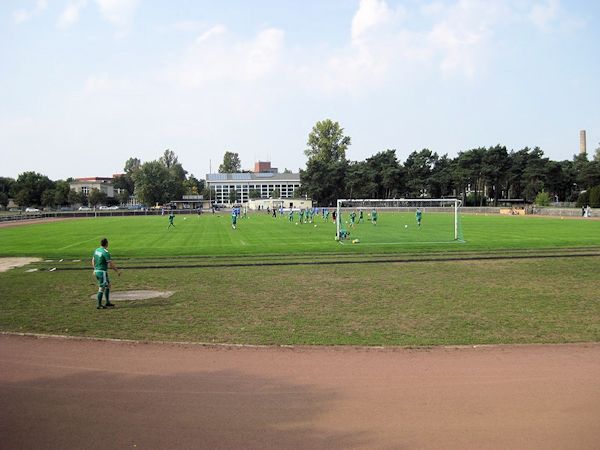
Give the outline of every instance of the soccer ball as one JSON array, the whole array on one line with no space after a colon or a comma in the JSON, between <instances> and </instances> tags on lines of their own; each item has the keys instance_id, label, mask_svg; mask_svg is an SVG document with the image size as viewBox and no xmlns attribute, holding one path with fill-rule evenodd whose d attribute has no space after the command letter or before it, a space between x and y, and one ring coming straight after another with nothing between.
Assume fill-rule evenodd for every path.
<instances>
[{"instance_id":1,"label":"soccer ball","mask_svg":"<svg viewBox=\"0 0 600 450\"><path fill-rule=\"evenodd\" d=\"M317 224L315 224L314 227L317 227Z\"/></svg>"},{"instance_id":2,"label":"soccer ball","mask_svg":"<svg viewBox=\"0 0 600 450\"><path fill-rule=\"evenodd\" d=\"M359 239L355 239L351 241L353 242L351 243L356 244L360 242Z\"/></svg>"},{"instance_id":3,"label":"soccer ball","mask_svg":"<svg viewBox=\"0 0 600 450\"><path fill-rule=\"evenodd\" d=\"M298 223L295 223L295 225L298 225Z\"/></svg>"},{"instance_id":4,"label":"soccer ball","mask_svg":"<svg viewBox=\"0 0 600 450\"><path fill-rule=\"evenodd\" d=\"M405 225L405 228L408 228L408 225Z\"/></svg>"},{"instance_id":5,"label":"soccer ball","mask_svg":"<svg viewBox=\"0 0 600 450\"><path fill-rule=\"evenodd\" d=\"M184 217L183 220L187 220L187 217Z\"/></svg>"}]
</instances>

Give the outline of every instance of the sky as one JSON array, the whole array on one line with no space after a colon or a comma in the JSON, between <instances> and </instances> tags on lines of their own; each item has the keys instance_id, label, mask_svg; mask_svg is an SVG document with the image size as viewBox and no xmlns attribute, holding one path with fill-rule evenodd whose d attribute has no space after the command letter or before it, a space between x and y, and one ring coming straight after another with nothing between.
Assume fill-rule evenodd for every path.
<instances>
[{"instance_id":1,"label":"sky","mask_svg":"<svg viewBox=\"0 0 600 450\"><path fill-rule=\"evenodd\" d=\"M0 176L17 177L21 172L33 170L54 179L120 174L129 156L146 161L158 159L167 148L175 152L186 171L200 179L217 170L225 151L238 152L244 169L251 169L256 161L271 161L274 167L296 171L306 166L306 138L317 121L328 119L339 122L352 141L346 158L358 162L386 149L393 149L402 163L411 152L425 148L454 157L461 151L500 144L511 150L538 146L553 160L571 159L579 150L579 130L586 130L589 156L600 143L600 2L577 0L222 0L1 0L0 9Z\"/></svg>"}]
</instances>

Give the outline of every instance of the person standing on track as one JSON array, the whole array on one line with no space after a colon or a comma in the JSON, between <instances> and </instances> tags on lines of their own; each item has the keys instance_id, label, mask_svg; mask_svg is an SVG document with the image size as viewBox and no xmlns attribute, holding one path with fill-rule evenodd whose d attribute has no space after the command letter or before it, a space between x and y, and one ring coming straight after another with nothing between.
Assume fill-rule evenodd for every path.
<instances>
[{"instance_id":1,"label":"person standing on track","mask_svg":"<svg viewBox=\"0 0 600 450\"><path fill-rule=\"evenodd\" d=\"M113 262L108 251L108 240L104 237L100 243L101 246L95 250L91 261L98 284L99 287L97 297L97 309L104 309L108 307L114 307L115 305L109 300L111 284L108 275L108 269L109 267L116 271L118 276L120 276L120 271ZM104 293L106 300L105 305L102 305L102 299Z\"/></svg>"}]
</instances>

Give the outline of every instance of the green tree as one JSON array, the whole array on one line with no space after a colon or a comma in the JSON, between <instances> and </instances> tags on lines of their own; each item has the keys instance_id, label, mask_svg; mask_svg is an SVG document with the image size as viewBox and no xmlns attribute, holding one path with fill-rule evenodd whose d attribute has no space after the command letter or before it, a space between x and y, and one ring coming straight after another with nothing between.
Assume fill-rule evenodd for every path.
<instances>
[{"instance_id":1,"label":"green tree","mask_svg":"<svg viewBox=\"0 0 600 450\"><path fill-rule=\"evenodd\" d=\"M166 191L167 201L176 200L180 200L185 191L184 183L186 180L186 176L187 172L183 168L177 157L173 151L167 149L159 160L159 161L168 171L169 176L165 187Z\"/></svg>"},{"instance_id":2,"label":"green tree","mask_svg":"<svg viewBox=\"0 0 600 450\"><path fill-rule=\"evenodd\" d=\"M52 189L47 189L42 193L41 198L41 205L45 207L50 207L55 206L55 199L56 191Z\"/></svg>"},{"instance_id":3,"label":"green tree","mask_svg":"<svg viewBox=\"0 0 600 450\"><path fill-rule=\"evenodd\" d=\"M429 181L429 191L432 198L443 198L451 195L454 184L454 173L456 169L456 164L454 160L450 159L447 155L442 155L435 163L432 169Z\"/></svg>"},{"instance_id":4,"label":"green tree","mask_svg":"<svg viewBox=\"0 0 600 450\"><path fill-rule=\"evenodd\" d=\"M165 165L158 161L150 161L142 164L138 170L132 175L135 183L135 192L136 196L140 202L147 205L163 204L173 199L170 196L170 184L171 182L169 170Z\"/></svg>"},{"instance_id":5,"label":"green tree","mask_svg":"<svg viewBox=\"0 0 600 450\"><path fill-rule=\"evenodd\" d=\"M88 196L88 201L90 206L95 207L102 204L106 203L107 198L107 194L95 188L93 189L92 189Z\"/></svg>"},{"instance_id":6,"label":"green tree","mask_svg":"<svg viewBox=\"0 0 600 450\"><path fill-rule=\"evenodd\" d=\"M482 163L482 175L487 185L489 196L493 198L494 202L494 206L497 206L499 197L505 184L507 178L506 173L510 164L506 147L498 145L491 147L483 154Z\"/></svg>"},{"instance_id":7,"label":"green tree","mask_svg":"<svg viewBox=\"0 0 600 450\"><path fill-rule=\"evenodd\" d=\"M593 208L600 208L600 185L592 187L589 191L589 206Z\"/></svg>"},{"instance_id":8,"label":"green tree","mask_svg":"<svg viewBox=\"0 0 600 450\"><path fill-rule=\"evenodd\" d=\"M326 162L336 162L345 161L346 157L346 151L351 142L351 138L343 134L344 130L338 123L326 118L325 120L317 122L309 134L307 144L308 148L304 151L309 160L316 159Z\"/></svg>"},{"instance_id":9,"label":"green tree","mask_svg":"<svg viewBox=\"0 0 600 450\"><path fill-rule=\"evenodd\" d=\"M42 204L41 199L42 194L45 190L54 189L54 182L50 180L47 176L32 171L21 173L18 177L12 188L15 193L18 193L19 200L27 203L25 204L18 203L22 206L38 206Z\"/></svg>"},{"instance_id":10,"label":"green tree","mask_svg":"<svg viewBox=\"0 0 600 450\"><path fill-rule=\"evenodd\" d=\"M346 151L351 142L350 137L344 136L343 130L337 122L327 119L316 124L309 134L305 153L308 158L306 169L300 171L302 191L320 204L325 205L333 205L338 198L342 198L345 194L345 179L348 163L345 157Z\"/></svg>"},{"instance_id":11,"label":"green tree","mask_svg":"<svg viewBox=\"0 0 600 450\"><path fill-rule=\"evenodd\" d=\"M87 199L85 195L81 192L77 192L76 190L72 189L69 192L68 196L67 201L71 206L74 206L78 204L82 204L82 205L87 203Z\"/></svg>"},{"instance_id":12,"label":"green tree","mask_svg":"<svg viewBox=\"0 0 600 450\"><path fill-rule=\"evenodd\" d=\"M3 209L6 209L8 205L9 201L9 198L7 193L0 191L0 207L1 205Z\"/></svg>"},{"instance_id":13,"label":"green tree","mask_svg":"<svg viewBox=\"0 0 600 450\"><path fill-rule=\"evenodd\" d=\"M431 196L430 187L433 170L438 160L438 155L428 149L424 149L418 152L414 151L408 157L404 165L406 173L406 183L408 190L410 196L415 197Z\"/></svg>"},{"instance_id":14,"label":"green tree","mask_svg":"<svg viewBox=\"0 0 600 450\"><path fill-rule=\"evenodd\" d=\"M543 158L543 151L538 147L536 147L529 152L526 166L524 171L523 176L526 181L523 193L526 201L530 201L534 199L538 192L542 191L545 186L546 176L546 166L548 162L548 158Z\"/></svg>"},{"instance_id":15,"label":"green tree","mask_svg":"<svg viewBox=\"0 0 600 450\"><path fill-rule=\"evenodd\" d=\"M539 206L549 206L551 201L549 193L545 192L546 191L541 191L536 195L534 203Z\"/></svg>"},{"instance_id":16,"label":"green tree","mask_svg":"<svg viewBox=\"0 0 600 450\"><path fill-rule=\"evenodd\" d=\"M224 155L223 162L219 167L219 173L239 173L241 169L241 162L238 153L231 152L227 150Z\"/></svg>"},{"instance_id":17,"label":"green tree","mask_svg":"<svg viewBox=\"0 0 600 450\"><path fill-rule=\"evenodd\" d=\"M125 190L130 193L133 193L135 190L135 184L132 175L128 173L123 174L115 176L113 179L113 188L121 190Z\"/></svg>"},{"instance_id":18,"label":"green tree","mask_svg":"<svg viewBox=\"0 0 600 450\"><path fill-rule=\"evenodd\" d=\"M129 175L131 175L141 167L141 161L139 158L131 157L126 161L124 168L125 173Z\"/></svg>"},{"instance_id":19,"label":"green tree","mask_svg":"<svg viewBox=\"0 0 600 450\"><path fill-rule=\"evenodd\" d=\"M64 180L60 180L56 182L54 192L54 199L53 204L59 206L64 205L68 203L68 198L70 190L70 183Z\"/></svg>"},{"instance_id":20,"label":"green tree","mask_svg":"<svg viewBox=\"0 0 600 450\"><path fill-rule=\"evenodd\" d=\"M197 180L192 173L183 183L184 189L184 195L200 195L204 189L204 180Z\"/></svg>"},{"instance_id":21,"label":"green tree","mask_svg":"<svg viewBox=\"0 0 600 450\"><path fill-rule=\"evenodd\" d=\"M348 162L346 160L331 162L326 162L316 158L308 159L306 170L301 170L300 174L301 180L301 192L295 192L296 195L305 194L309 196L319 204L331 206L334 205L338 198L343 198L345 195L345 188L344 183L348 166Z\"/></svg>"},{"instance_id":22,"label":"green tree","mask_svg":"<svg viewBox=\"0 0 600 450\"><path fill-rule=\"evenodd\" d=\"M12 191L15 184L15 180L11 178L7 177L0 177L0 193L4 193L8 196L10 196Z\"/></svg>"},{"instance_id":23,"label":"green tree","mask_svg":"<svg viewBox=\"0 0 600 450\"><path fill-rule=\"evenodd\" d=\"M250 189L249 192L249 198L255 200L253 199L257 199L261 198L261 194L259 190L255 189Z\"/></svg>"},{"instance_id":24,"label":"green tree","mask_svg":"<svg viewBox=\"0 0 600 450\"><path fill-rule=\"evenodd\" d=\"M277 188L275 188L271 193L271 198L276 199L281 197L280 190Z\"/></svg>"},{"instance_id":25,"label":"green tree","mask_svg":"<svg viewBox=\"0 0 600 450\"><path fill-rule=\"evenodd\" d=\"M15 203L21 207L21 208L33 205L33 203L31 191L27 188L22 188L15 194L14 199ZM39 205L39 202L36 204Z\"/></svg>"}]
</instances>

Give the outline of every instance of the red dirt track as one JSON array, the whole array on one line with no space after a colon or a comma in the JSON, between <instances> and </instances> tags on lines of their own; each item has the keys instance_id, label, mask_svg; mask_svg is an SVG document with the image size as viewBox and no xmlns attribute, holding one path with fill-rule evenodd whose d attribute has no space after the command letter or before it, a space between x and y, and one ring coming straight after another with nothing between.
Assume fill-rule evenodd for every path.
<instances>
[{"instance_id":1,"label":"red dirt track","mask_svg":"<svg viewBox=\"0 0 600 450\"><path fill-rule=\"evenodd\" d=\"M330 448L533 449L598 449L600 441L600 344L413 349L309 348L240 348L191 345L151 344L0 335L0 448L88 448L101 449L124 448L274 448Z\"/></svg>"}]
</instances>

